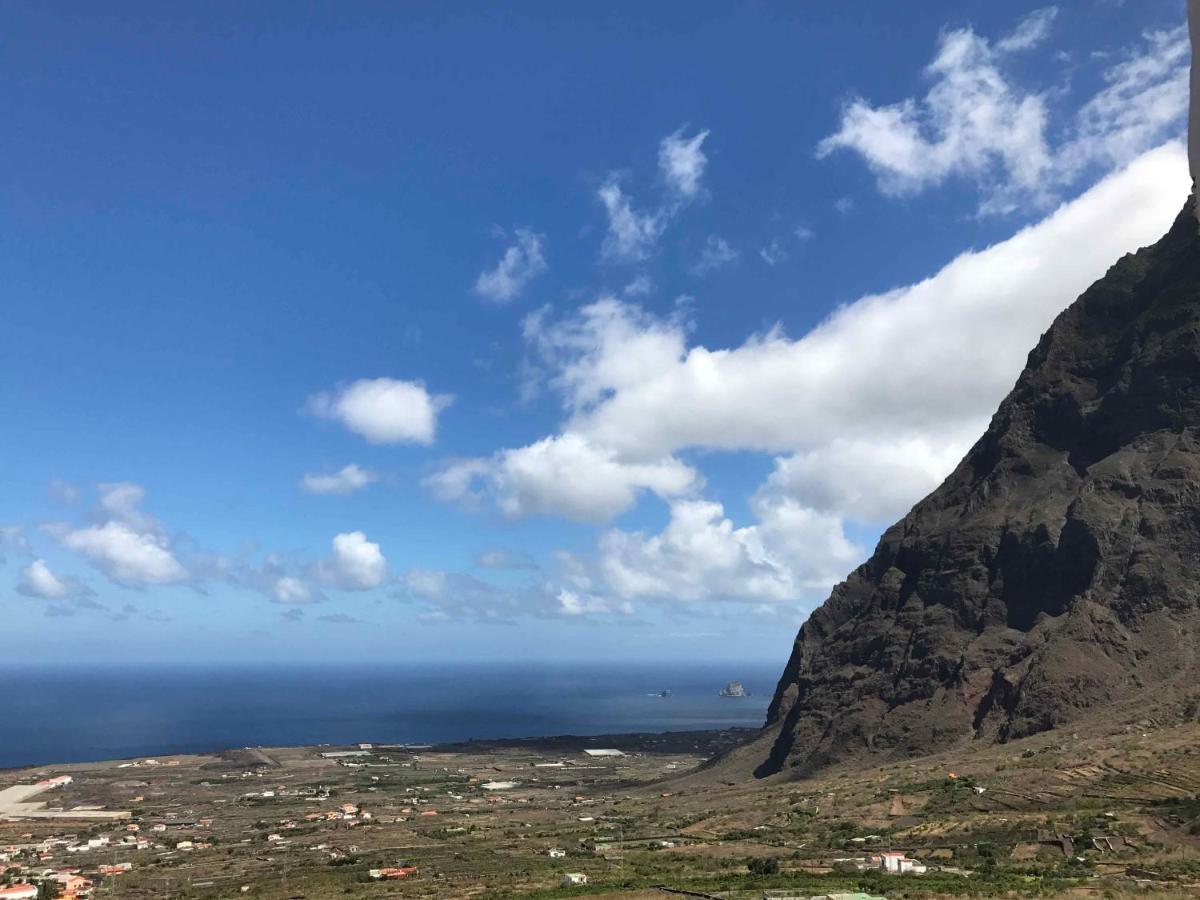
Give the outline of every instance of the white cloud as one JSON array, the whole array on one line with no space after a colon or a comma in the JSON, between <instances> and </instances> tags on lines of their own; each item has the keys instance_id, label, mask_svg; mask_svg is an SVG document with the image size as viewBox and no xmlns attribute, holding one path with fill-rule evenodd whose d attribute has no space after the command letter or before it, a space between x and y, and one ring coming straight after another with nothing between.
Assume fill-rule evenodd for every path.
<instances>
[{"instance_id":1,"label":"white cloud","mask_svg":"<svg viewBox=\"0 0 1200 900\"><path fill-rule=\"evenodd\" d=\"M766 246L760 248L759 255L762 260L769 265L774 266L787 259L790 254L789 247L793 241L786 242L778 237L773 237ZM814 229L807 225L802 223L795 226L792 230L791 236L796 244L802 244L812 239L815 235Z\"/></svg>"},{"instance_id":2,"label":"white cloud","mask_svg":"<svg viewBox=\"0 0 1200 900\"><path fill-rule=\"evenodd\" d=\"M634 610L632 603L628 601L614 602L606 598L592 595L586 595L564 588L559 590L556 596L557 606L557 611L562 615L570 617L578 617L590 615L599 615L618 614L627 616L633 614Z\"/></svg>"},{"instance_id":3,"label":"white cloud","mask_svg":"<svg viewBox=\"0 0 1200 900\"><path fill-rule=\"evenodd\" d=\"M98 521L82 527L74 527L60 523L44 526L44 530L55 538L65 547L81 555L114 582L124 586L165 585L189 579L189 573L176 557L171 539L155 517L140 508L146 493L140 485L128 481L97 484L99 504L94 516Z\"/></svg>"},{"instance_id":4,"label":"white cloud","mask_svg":"<svg viewBox=\"0 0 1200 900\"><path fill-rule=\"evenodd\" d=\"M919 436L933 447L961 446L963 433L979 432L1019 371L1028 352L1055 315L1129 249L1155 241L1171 221L1189 186L1185 156L1173 143L1148 154L1039 223L988 249L964 253L928 280L850 303L803 337L793 340L776 329L728 350L686 346L686 323L653 318L638 308L612 300L601 301L557 323L544 317L528 335L558 372L550 381L562 392L571 415L563 429L598 447L614 449L622 460L661 459L688 447L777 452L812 451L838 440L902 442Z\"/></svg>"},{"instance_id":5,"label":"white cloud","mask_svg":"<svg viewBox=\"0 0 1200 900\"><path fill-rule=\"evenodd\" d=\"M689 345L690 324L679 316L663 319L629 303L607 298L557 318L544 311L527 318L524 335L562 399L565 419L557 435L444 470L445 496L494 502L511 516L543 512L598 522L630 507L638 490L651 490L670 504L671 520L659 534L612 529L601 537L594 557L561 556L559 571L545 582L572 593L558 613L629 601L696 602L739 600L764 605L815 602L866 553L846 536L846 522L881 525L898 517L945 477L977 437L1022 368L1027 354L1054 317L1127 251L1160 238L1188 194L1189 180L1184 150L1174 143L1148 153L1045 218L993 247L964 253L927 280L848 303L803 337L790 338L777 328L728 349ZM689 449L776 453L775 470L750 500L751 522L740 526L718 504L698 499L700 475L676 456ZM646 466L662 479L627 475Z\"/></svg>"},{"instance_id":6,"label":"white cloud","mask_svg":"<svg viewBox=\"0 0 1200 900\"><path fill-rule=\"evenodd\" d=\"M378 474L352 463L333 473L327 474L305 474L300 481L300 487L308 493L344 495L358 490L378 480Z\"/></svg>"},{"instance_id":7,"label":"white cloud","mask_svg":"<svg viewBox=\"0 0 1200 900\"><path fill-rule=\"evenodd\" d=\"M640 273L631 280L623 289L622 294L628 298L646 296L653 292L653 282L648 275L644 273Z\"/></svg>"},{"instance_id":8,"label":"white cloud","mask_svg":"<svg viewBox=\"0 0 1200 900\"><path fill-rule=\"evenodd\" d=\"M691 267L692 274L702 276L737 261L739 257L739 251L730 245L728 241L716 235L709 235L703 248L700 257Z\"/></svg>"},{"instance_id":9,"label":"white cloud","mask_svg":"<svg viewBox=\"0 0 1200 900\"><path fill-rule=\"evenodd\" d=\"M379 544L368 541L364 533L360 531L337 534L332 541L332 555L317 565L317 574L324 584L346 590L368 590L381 586L387 575L387 563Z\"/></svg>"},{"instance_id":10,"label":"white cloud","mask_svg":"<svg viewBox=\"0 0 1200 900\"><path fill-rule=\"evenodd\" d=\"M1009 55L1044 41L1057 10L1050 8L1027 16L1012 33L993 44L968 28L943 33L937 54L925 72L932 83L925 97L878 107L859 97L844 107L839 129L817 146L820 158L842 148L858 153L876 175L882 192L894 195L913 194L953 177L970 179L982 188L981 213L1008 212L1021 202L1047 203L1094 164L1121 165L1170 136L1182 123L1187 102L1187 37L1184 28L1147 35L1145 46L1126 53L1126 60L1104 74L1109 85L1074 114L1056 116L1068 123L1061 136L1050 133L1049 93L1023 90L1003 71Z\"/></svg>"},{"instance_id":11,"label":"white cloud","mask_svg":"<svg viewBox=\"0 0 1200 900\"><path fill-rule=\"evenodd\" d=\"M269 553L259 565L246 560L234 560L224 557L217 557L207 560L204 565L194 562L191 567L194 578L199 575L222 580L234 586L255 591L261 594L273 603L291 606L300 606L324 602L325 596L307 580L296 573L300 567L289 563L280 553Z\"/></svg>"},{"instance_id":12,"label":"white cloud","mask_svg":"<svg viewBox=\"0 0 1200 900\"><path fill-rule=\"evenodd\" d=\"M1009 83L998 67L998 52L969 28L943 33L937 55L925 73L934 82L922 103L910 98L894 105L877 107L858 97L844 108L839 130L818 144L818 157L824 157L841 148L858 152L877 175L881 191L894 195L911 194L956 175L983 180L1001 169L1004 183L1017 191L1037 195L1051 160L1045 137L1047 110L1043 97L1024 93Z\"/></svg>"},{"instance_id":13,"label":"white cloud","mask_svg":"<svg viewBox=\"0 0 1200 900\"><path fill-rule=\"evenodd\" d=\"M441 570L419 569L413 569L406 573L404 580L409 591L420 598L434 600L444 597L447 589L447 573Z\"/></svg>"},{"instance_id":14,"label":"white cloud","mask_svg":"<svg viewBox=\"0 0 1200 900\"><path fill-rule=\"evenodd\" d=\"M979 437L979 429L968 424L957 437L946 428L947 440L934 442L921 435L911 435L890 443L881 438L851 440L835 438L827 444L778 459L766 485L770 492L793 498L806 508L840 515L861 523L889 524L907 513L915 501L935 489L962 457L966 449Z\"/></svg>"},{"instance_id":15,"label":"white cloud","mask_svg":"<svg viewBox=\"0 0 1200 900\"><path fill-rule=\"evenodd\" d=\"M639 307L610 298L605 298L581 308L575 315L552 321L547 308L526 317L523 329L524 338L536 353L543 366L553 372L551 383L563 396L567 409L578 409L592 405L608 393L631 389L668 371L683 354L686 346L686 322L678 316L663 320L646 313Z\"/></svg>"},{"instance_id":16,"label":"white cloud","mask_svg":"<svg viewBox=\"0 0 1200 900\"><path fill-rule=\"evenodd\" d=\"M702 145L710 132L706 130L701 131L689 138L685 137L682 128L661 140L658 159L660 171L671 189L687 199L693 197L701 190L701 182L708 159L703 152Z\"/></svg>"},{"instance_id":17,"label":"white cloud","mask_svg":"<svg viewBox=\"0 0 1200 900\"><path fill-rule=\"evenodd\" d=\"M651 255L666 227L669 218L663 210L640 212L634 209L631 201L615 178L611 178L598 190L597 195L606 210L609 221L608 232L603 245L603 255L611 259L635 262L645 260Z\"/></svg>"},{"instance_id":18,"label":"white cloud","mask_svg":"<svg viewBox=\"0 0 1200 900\"><path fill-rule=\"evenodd\" d=\"M1051 27L1059 12L1057 7L1051 6L1034 11L1021 20L1013 31L996 42L996 50L1005 53L1017 52L1030 49L1042 43L1049 35Z\"/></svg>"},{"instance_id":19,"label":"white cloud","mask_svg":"<svg viewBox=\"0 0 1200 900\"><path fill-rule=\"evenodd\" d=\"M26 596L42 599L55 600L84 597L90 593L84 585L74 579L58 577L50 568L44 559L38 559L33 561L21 571L17 587L18 592Z\"/></svg>"},{"instance_id":20,"label":"white cloud","mask_svg":"<svg viewBox=\"0 0 1200 900\"><path fill-rule=\"evenodd\" d=\"M283 575L276 579L271 587L271 597L274 602L286 605L307 605L316 602L318 598L305 582L295 576Z\"/></svg>"},{"instance_id":21,"label":"white cloud","mask_svg":"<svg viewBox=\"0 0 1200 900\"><path fill-rule=\"evenodd\" d=\"M669 602L690 602L720 600L786 602L817 598L861 559L864 551L845 538L839 517L809 510L784 499L759 502L760 523L737 529L719 503L691 500L672 502L670 522L661 533L651 536L614 530L601 537L597 563L607 589L622 599L652 599Z\"/></svg>"},{"instance_id":22,"label":"white cloud","mask_svg":"<svg viewBox=\"0 0 1200 900\"><path fill-rule=\"evenodd\" d=\"M406 573L400 598L418 601L428 610L421 619L437 621L470 619L496 623L512 623L523 617L534 616L541 618L626 617L632 614L633 606L629 601L591 594L580 588L566 587L550 579L535 581L516 587L501 587L467 574L431 569L415 569Z\"/></svg>"},{"instance_id":23,"label":"white cloud","mask_svg":"<svg viewBox=\"0 0 1200 900\"><path fill-rule=\"evenodd\" d=\"M68 531L62 534L61 541L64 546L82 555L114 581L125 586L163 585L181 581L187 578L188 573L175 557L166 538L154 531L139 531L129 524L114 519L101 524Z\"/></svg>"},{"instance_id":24,"label":"white cloud","mask_svg":"<svg viewBox=\"0 0 1200 900\"><path fill-rule=\"evenodd\" d=\"M431 569L414 569L405 574L404 583L408 598L417 600L430 611L422 617L427 620L448 620L471 619L488 622L509 623L525 615L544 615L548 602L539 586L517 589L502 588L470 575Z\"/></svg>"},{"instance_id":25,"label":"white cloud","mask_svg":"<svg viewBox=\"0 0 1200 900\"><path fill-rule=\"evenodd\" d=\"M140 485L130 482L98 483L97 488L100 509L107 517L125 524L138 531L161 533L162 529L160 523L151 515L143 511L140 507L145 497L145 489Z\"/></svg>"},{"instance_id":26,"label":"white cloud","mask_svg":"<svg viewBox=\"0 0 1200 900\"><path fill-rule=\"evenodd\" d=\"M1189 92L1188 64L1190 49L1186 26L1168 31L1147 33L1144 48L1125 53L1125 58L1105 73L1106 86L1077 112L1075 134L1059 153L1061 168L1072 174L1094 163L1109 167L1122 165L1164 137L1179 132L1188 106Z\"/></svg>"},{"instance_id":27,"label":"white cloud","mask_svg":"<svg viewBox=\"0 0 1200 900\"><path fill-rule=\"evenodd\" d=\"M501 451L491 458L453 461L425 480L427 485L440 499L472 503L491 499L507 518L518 519L538 515L557 515L577 521L596 522L607 520L631 508L641 490L649 490L663 497L677 496L693 489L699 483L694 469L671 457L641 462L622 462L614 451L596 445L577 434L567 433L546 438L525 447Z\"/></svg>"},{"instance_id":28,"label":"white cloud","mask_svg":"<svg viewBox=\"0 0 1200 900\"><path fill-rule=\"evenodd\" d=\"M309 399L308 408L316 416L334 420L373 443L382 444L412 443L429 444L434 440L438 414L451 403L449 395L431 395L422 383L385 378L358 380L348 385L340 386L334 391L317 394Z\"/></svg>"},{"instance_id":29,"label":"white cloud","mask_svg":"<svg viewBox=\"0 0 1200 900\"><path fill-rule=\"evenodd\" d=\"M507 249L495 267L480 273L474 287L477 294L495 303L507 303L520 295L534 278L546 271L547 267L542 248L543 236L525 229L518 229L515 233L515 243Z\"/></svg>"},{"instance_id":30,"label":"white cloud","mask_svg":"<svg viewBox=\"0 0 1200 900\"><path fill-rule=\"evenodd\" d=\"M682 128L660 141L658 162L661 175L667 187L667 195L661 204L649 210L639 210L622 188L620 176L613 172L597 190L597 196L607 213L608 229L602 248L602 256L613 261L639 262L648 258L656 251L658 242L671 222L685 206L702 193L702 178L708 161L701 147L709 132L701 131L691 137L685 137Z\"/></svg>"}]
</instances>

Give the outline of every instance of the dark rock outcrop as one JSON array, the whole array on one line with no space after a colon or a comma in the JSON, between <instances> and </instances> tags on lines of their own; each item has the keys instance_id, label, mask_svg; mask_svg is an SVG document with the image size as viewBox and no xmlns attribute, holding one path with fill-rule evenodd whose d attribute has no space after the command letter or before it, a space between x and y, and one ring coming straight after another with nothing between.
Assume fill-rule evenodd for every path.
<instances>
[{"instance_id":1,"label":"dark rock outcrop","mask_svg":"<svg viewBox=\"0 0 1200 900\"><path fill-rule=\"evenodd\" d=\"M766 734L769 751L756 773L807 772L833 762L866 755L895 759L977 741L1002 741L1054 728L1102 706L1166 684L1195 669L1200 642L1200 239L1190 203L1160 243L1122 259L1052 323L984 435L942 485L883 535L873 556L842 583L802 627L770 708Z\"/></svg>"}]
</instances>

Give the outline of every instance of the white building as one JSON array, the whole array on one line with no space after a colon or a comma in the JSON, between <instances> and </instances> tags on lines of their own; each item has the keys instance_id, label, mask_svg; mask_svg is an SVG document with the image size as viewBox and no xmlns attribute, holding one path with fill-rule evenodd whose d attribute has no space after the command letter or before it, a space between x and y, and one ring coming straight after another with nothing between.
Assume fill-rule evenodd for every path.
<instances>
[{"instance_id":1,"label":"white building","mask_svg":"<svg viewBox=\"0 0 1200 900\"><path fill-rule=\"evenodd\" d=\"M907 858L902 851L884 851L880 857L880 867L889 874L925 874L928 868L921 862Z\"/></svg>"},{"instance_id":2,"label":"white building","mask_svg":"<svg viewBox=\"0 0 1200 900\"><path fill-rule=\"evenodd\" d=\"M567 873L564 877L564 884L571 886L578 886L588 884L589 880L587 875L583 873Z\"/></svg>"},{"instance_id":3,"label":"white building","mask_svg":"<svg viewBox=\"0 0 1200 900\"><path fill-rule=\"evenodd\" d=\"M547 855L552 858L564 858L566 855L566 851L562 849L558 848L552 848L547 851Z\"/></svg>"},{"instance_id":4,"label":"white building","mask_svg":"<svg viewBox=\"0 0 1200 900\"><path fill-rule=\"evenodd\" d=\"M489 781L481 785L482 789L490 791L495 791L510 790L518 786L518 782L514 781Z\"/></svg>"}]
</instances>

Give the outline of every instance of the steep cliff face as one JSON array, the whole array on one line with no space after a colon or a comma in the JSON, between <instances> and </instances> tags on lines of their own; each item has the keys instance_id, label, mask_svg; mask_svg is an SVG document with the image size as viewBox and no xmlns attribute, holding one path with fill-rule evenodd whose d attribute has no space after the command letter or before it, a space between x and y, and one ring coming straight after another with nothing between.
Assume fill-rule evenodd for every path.
<instances>
[{"instance_id":1,"label":"steep cliff face","mask_svg":"<svg viewBox=\"0 0 1200 900\"><path fill-rule=\"evenodd\" d=\"M804 772L854 756L901 757L974 741L1001 741L1056 727L1096 707L1178 679L1195 668L1200 640L1200 241L1191 202L1159 244L1124 258L1058 317L1031 354L1024 371L983 436L943 484L884 534L872 558L848 577L802 627L768 713L768 734L776 736L756 774Z\"/></svg>"}]
</instances>

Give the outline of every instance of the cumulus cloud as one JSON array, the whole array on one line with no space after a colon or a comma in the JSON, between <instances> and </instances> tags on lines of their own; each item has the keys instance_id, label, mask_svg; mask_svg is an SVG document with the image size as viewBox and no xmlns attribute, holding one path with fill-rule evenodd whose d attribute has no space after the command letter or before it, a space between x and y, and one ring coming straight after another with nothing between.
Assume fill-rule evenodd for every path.
<instances>
[{"instance_id":1,"label":"cumulus cloud","mask_svg":"<svg viewBox=\"0 0 1200 900\"><path fill-rule=\"evenodd\" d=\"M332 554L317 565L317 574L321 581L328 586L355 591L368 590L379 587L387 577L387 563L379 544L370 542L362 531L337 534L332 541Z\"/></svg>"},{"instance_id":2,"label":"cumulus cloud","mask_svg":"<svg viewBox=\"0 0 1200 900\"><path fill-rule=\"evenodd\" d=\"M515 243L508 247L502 257L494 267L483 272L477 278L474 289L477 294L495 303L506 303L518 297L535 278L546 271L547 267L542 247L543 236L526 229L518 229L515 233Z\"/></svg>"},{"instance_id":3,"label":"cumulus cloud","mask_svg":"<svg viewBox=\"0 0 1200 900\"><path fill-rule=\"evenodd\" d=\"M281 575L275 579L271 586L271 592L272 598L275 602L286 605L306 605L316 602L316 598L311 588L303 581L295 576Z\"/></svg>"},{"instance_id":4,"label":"cumulus cloud","mask_svg":"<svg viewBox=\"0 0 1200 900\"><path fill-rule=\"evenodd\" d=\"M349 430L376 444L395 444L404 443L431 444L434 440L438 414L450 404L452 398L447 395L432 395L421 382L382 378L359 380L313 396L308 400L308 409L314 415L339 422Z\"/></svg>"},{"instance_id":5,"label":"cumulus cloud","mask_svg":"<svg viewBox=\"0 0 1200 900\"><path fill-rule=\"evenodd\" d=\"M95 523L80 527L58 524L48 525L45 530L58 539L63 546L81 555L115 583L129 587L172 584L189 579L189 573L176 557L172 541L156 518L140 508L146 493L140 485L128 481L97 484L99 501Z\"/></svg>"},{"instance_id":6,"label":"cumulus cloud","mask_svg":"<svg viewBox=\"0 0 1200 900\"><path fill-rule=\"evenodd\" d=\"M859 299L839 309L804 336L793 338L776 328L724 349L691 344L691 324L681 315L658 317L633 304L608 297L558 317L544 310L527 318L523 336L563 405L561 431L521 448L450 465L434 477L448 498L492 502L511 516L540 512L599 522L629 508L639 490L649 490L668 502L671 521L658 533L609 529L590 556L564 555L529 604L561 614L640 601L694 603L739 600L761 609L815 602L867 553L848 536L847 525L878 526L895 520L946 476L979 434L1020 371L1029 350L1057 314L1129 249L1157 240L1176 214L1190 184L1183 148L1170 143L1145 155L1045 218L993 247L965 252L925 281ZM719 504L702 499L701 477L678 454L695 450L769 453L776 457L773 472L749 500L749 522L739 523ZM628 472L661 475L632 480Z\"/></svg>"},{"instance_id":7,"label":"cumulus cloud","mask_svg":"<svg viewBox=\"0 0 1200 900\"><path fill-rule=\"evenodd\" d=\"M100 509L108 517L139 531L161 533L162 527L156 518L141 509L141 505L145 498L145 489L140 485L130 482L98 483L97 488Z\"/></svg>"},{"instance_id":8,"label":"cumulus cloud","mask_svg":"<svg viewBox=\"0 0 1200 900\"><path fill-rule=\"evenodd\" d=\"M776 328L727 350L687 345L686 322L657 319L630 305L607 299L556 322L544 319L530 332L532 341L546 343L558 369L551 381L563 394L571 414L564 429L627 459L658 459L688 447L775 452L809 451L842 440L897 442L922 436L931 446L963 448L963 433L979 432L1021 368L1028 351L1056 315L1125 252L1155 240L1170 223L1189 187L1186 159L1179 145L1171 144L1151 152L1038 223L987 249L966 252L923 282L862 298L840 309L806 335L794 340Z\"/></svg>"},{"instance_id":9,"label":"cumulus cloud","mask_svg":"<svg viewBox=\"0 0 1200 900\"><path fill-rule=\"evenodd\" d=\"M124 586L163 585L185 580L188 576L187 571L174 556L168 540L156 532L140 531L123 522L111 520L102 524L68 531L60 539L64 546L82 555L115 582Z\"/></svg>"},{"instance_id":10,"label":"cumulus cloud","mask_svg":"<svg viewBox=\"0 0 1200 900\"><path fill-rule=\"evenodd\" d=\"M917 499L932 491L957 464L964 451L980 434L976 427L967 423L956 437L951 427L946 429L947 441L935 442L922 435L911 435L889 442L885 439L834 439L823 445L778 458L766 486L770 492L792 498L807 508L826 513L833 513L863 523L880 524L893 522L906 513Z\"/></svg>"},{"instance_id":11,"label":"cumulus cloud","mask_svg":"<svg viewBox=\"0 0 1200 900\"><path fill-rule=\"evenodd\" d=\"M794 340L776 328L727 350L688 345L688 322L680 317L659 318L632 304L607 297L557 319L544 310L527 318L524 334L568 414L561 433L492 456L449 462L426 481L437 496L470 503L493 502L509 518L551 513L583 521L603 521L629 509L642 489L671 500L697 491L700 475L675 455L688 448L793 454L778 464L774 486L816 509L871 522L885 521L932 488L983 429L988 417L1011 385L1028 352L1052 318L1127 250L1154 240L1169 223L1189 183L1182 148L1172 144L1152 152L1037 224L990 248L964 253L925 282L862 298L840 309L808 334Z\"/></svg>"},{"instance_id":12,"label":"cumulus cloud","mask_svg":"<svg viewBox=\"0 0 1200 900\"><path fill-rule=\"evenodd\" d=\"M86 597L92 593L81 582L68 577L60 577L54 573L44 559L38 558L21 570L17 587L18 592L29 597L50 600L60 600Z\"/></svg>"},{"instance_id":13,"label":"cumulus cloud","mask_svg":"<svg viewBox=\"0 0 1200 900\"><path fill-rule=\"evenodd\" d=\"M817 145L819 158L843 149L858 153L877 177L880 190L889 195L913 194L955 177L971 180L983 190L982 213L1007 212L1021 202L1050 203L1061 188L1075 180L1093 164L1121 165L1174 133L1182 123L1187 102L1187 37L1184 28L1147 35L1142 46L1126 53L1124 61L1104 74L1109 85L1069 118L1062 134L1052 133L1049 92L1022 89L1007 71L1009 56L1040 44L1049 32L1057 10L1048 7L1024 19L1014 31L993 43L968 28L944 32L937 52L925 73L931 84L926 96L879 107L862 98L853 98L843 109L839 129Z\"/></svg>"},{"instance_id":14,"label":"cumulus cloud","mask_svg":"<svg viewBox=\"0 0 1200 900\"><path fill-rule=\"evenodd\" d=\"M603 522L629 509L644 489L666 498L686 493L698 484L698 475L692 468L672 457L636 462L622 461L614 450L595 444L575 432L546 438L525 447L501 451L490 458L451 461L426 479L426 484L438 498L475 505L486 500L493 502L507 518L518 519L538 515L557 515L577 521Z\"/></svg>"},{"instance_id":15,"label":"cumulus cloud","mask_svg":"<svg viewBox=\"0 0 1200 900\"><path fill-rule=\"evenodd\" d=\"M685 137L682 128L664 138L660 143L658 159L661 174L670 188L681 196L688 198L694 197L701 189L702 178L707 164L707 158L702 149L703 143L709 134L708 130L701 131L690 137Z\"/></svg>"},{"instance_id":16,"label":"cumulus cloud","mask_svg":"<svg viewBox=\"0 0 1200 900\"><path fill-rule=\"evenodd\" d=\"M567 410L590 407L608 393L631 389L669 370L685 351L688 323L681 315L674 315L665 319L653 316L638 306L611 298L605 298L581 307L575 314L553 320L549 307L527 316L523 324L523 336L542 368L550 373L549 383L560 393Z\"/></svg>"},{"instance_id":17,"label":"cumulus cloud","mask_svg":"<svg viewBox=\"0 0 1200 900\"><path fill-rule=\"evenodd\" d=\"M365 487L378 480L378 474L352 463L333 473L325 474L306 474L301 478L300 485L303 490L309 493L323 495L345 495Z\"/></svg>"},{"instance_id":18,"label":"cumulus cloud","mask_svg":"<svg viewBox=\"0 0 1200 900\"><path fill-rule=\"evenodd\" d=\"M661 533L651 536L614 530L601 537L597 561L608 589L623 599L647 598L668 601L743 600L776 602L797 600L815 589L824 591L861 558L862 550L843 537L841 520L790 504L764 505L762 523L737 529L718 503L694 500L673 502L670 521Z\"/></svg>"}]
</instances>

